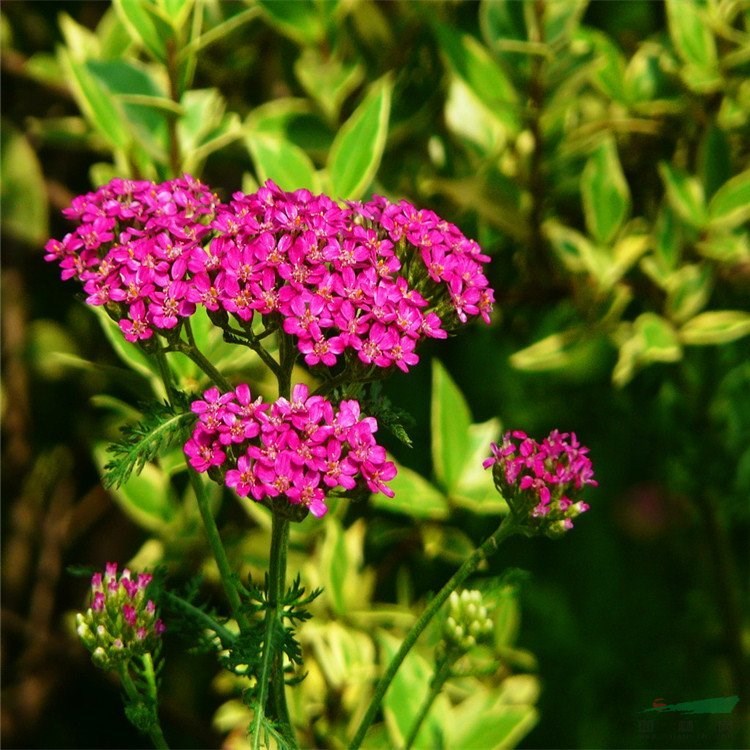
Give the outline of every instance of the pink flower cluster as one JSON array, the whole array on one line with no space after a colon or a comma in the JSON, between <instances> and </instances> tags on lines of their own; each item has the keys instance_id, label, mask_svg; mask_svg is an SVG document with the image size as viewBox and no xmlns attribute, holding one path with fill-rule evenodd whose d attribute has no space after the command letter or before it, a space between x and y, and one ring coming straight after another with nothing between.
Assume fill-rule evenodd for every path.
<instances>
[{"instance_id":1,"label":"pink flower cluster","mask_svg":"<svg viewBox=\"0 0 750 750\"><path fill-rule=\"evenodd\" d=\"M162 620L158 617L155 603L146 597L146 590L153 579L150 573L140 573L134 580L126 567L118 577L118 564L107 563L104 573L98 572L93 575L91 581L91 604L86 613L77 615L77 632L86 646L91 652L95 663L104 668L110 668L116 663L135 655L155 651L160 637L166 629Z\"/></svg>"},{"instance_id":2,"label":"pink flower cluster","mask_svg":"<svg viewBox=\"0 0 750 750\"><path fill-rule=\"evenodd\" d=\"M63 279L75 278L83 283L87 303L115 308L123 334L130 342L150 338L156 329L167 330L176 327L181 319L193 314L195 307L188 294L190 287L189 272L196 251L203 255L200 244L208 232L207 222L214 215L218 200L206 187L188 175L178 179L162 183L116 179L98 190L75 198L71 206L63 212L66 217L79 222L79 226L60 241L53 239L46 244L45 261L59 261Z\"/></svg>"},{"instance_id":3,"label":"pink flower cluster","mask_svg":"<svg viewBox=\"0 0 750 750\"><path fill-rule=\"evenodd\" d=\"M188 176L162 185L117 180L91 194L77 198L65 215L83 223L63 240L48 242L46 259L60 261L64 277L83 280L89 304L114 306L124 334L130 342L150 338L154 332L173 328L202 304L208 311L232 314L242 325L249 325L255 314L279 318L284 331L294 336L307 364L333 366L345 352L367 366L407 370L418 361L416 346L425 337L446 338L448 330L476 315L488 322L494 298L482 268L490 259L455 227L428 210L419 210L405 201L395 204L378 195L369 202L340 205L328 197L301 190L287 193L270 181L253 194L235 193L230 204L219 204L209 190Z\"/></svg>"},{"instance_id":4,"label":"pink flower cluster","mask_svg":"<svg viewBox=\"0 0 750 750\"><path fill-rule=\"evenodd\" d=\"M378 426L374 417L362 417L357 400L343 400L336 409L322 396L310 395L306 384L295 385L290 399L280 398L272 404L263 403L260 397L254 400L247 385L241 384L234 391L222 394L215 386L209 389L190 407L199 417L192 435L184 447L191 466L198 472L205 472L217 466L224 474L224 483L243 497L250 496L258 502L266 498L284 497L290 504L307 507L314 516L321 517L327 512L326 493L337 489L352 490L359 484L392 497L394 493L385 483L396 475L395 464L386 460L386 450L373 438Z\"/></svg>"},{"instance_id":5,"label":"pink flower cluster","mask_svg":"<svg viewBox=\"0 0 750 750\"><path fill-rule=\"evenodd\" d=\"M573 528L572 518L589 509L587 503L574 500L586 485L597 486L587 448L580 445L574 433L563 433L555 430L539 443L521 431L506 432L500 444L491 444L491 456L482 463L485 468L492 467L495 484L506 499L515 514L539 520L546 532L561 532Z\"/></svg>"},{"instance_id":6,"label":"pink flower cluster","mask_svg":"<svg viewBox=\"0 0 750 750\"><path fill-rule=\"evenodd\" d=\"M392 243L407 242L416 249L430 279L448 294L449 303L462 323L467 322L468 317L480 315L487 323L494 303L494 294L483 272L483 265L491 259L482 253L478 243L466 238L456 226L442 219L431 210L416 208L405 200L393 204L382 196L374 196L370 202L360 206L361 213L383 228Z\"/></svg>"}]
</instances>

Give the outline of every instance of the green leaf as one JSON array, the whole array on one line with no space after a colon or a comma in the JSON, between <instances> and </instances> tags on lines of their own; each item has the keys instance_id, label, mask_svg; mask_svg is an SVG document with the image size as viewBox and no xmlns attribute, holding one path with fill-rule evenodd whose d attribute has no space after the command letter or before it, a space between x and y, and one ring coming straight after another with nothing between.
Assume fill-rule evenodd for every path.
<instances>
[{"instance_id":1,"label":"green leaf","mask_svg":"<svg viewBox=\"0 0 750 750\"><path fill-rule=\"evenodd\" d=\"M466 437L471 421L471 416L468 405L463 395L443 365L435 358L432 369L431 421L432 443L432 455L435 473L439 482L451 493L457 486L469 456L469 448Z\"/></svg>"},{"instance_id":2,"label":"green leaf","mask_svg":"<svg viewBox=\"0 0 750 750\"><path fill-rule=\"evenodd\" d=\"M196 170L209 154L243 136L243 132L237 113L225 113L227 103L217 89L194 89L186 92L181 99L180 103L186 113L178 121L177 125L181 148L184 158L183 168L188 172Z\"/></svg>"},{"instance_id":3,"label":"green leaf","mask_svg":"<svg viewBox=\"0 0 750 750\"><path fill-rule=\"evenodd\" d=\"M642 358L646 361L672 362L680 359L682 355L681 349L676 332L670 322L660 316L653 313L643 313L635 320L634 325L635 334L641 338L643 342Z\"/></svg>"},{"instance_id":4,"label":"green leaf","mask_svg":"<svg viewBox=\"0 0 750 750\"><path fill-rule=\"evenodd\" d=\"M683 73L683 78L688 86L698 91L709 91L721 85L721 78L718 72L718 58L715 40L702 8L696 0L666 0L667 19L670 36L677 51L687 66Z\"/></svg>"},{"instance_id":5,"label":"green leaf","mask_svg":"<svg viewBox=\"0 0 750 750\"><path fill-rule=\"evenodd\" d=\"M745 232L741 234L728 233L710 234L706 239L697 243L696 247L703 256L725 264L734 265L750 261L750 235Z\"/></svg>"},{"instance_id":6,"label":"green leaf","mask_svg":"<svg viewBox=\"0 0 750 750\"><path fill-rule=\"evenodd\" d=\"M320 182L313 163L304 151L295 145L283 139L250 132L246 137L246 143L254 162L259 181L264 182L269 179L274 180L283 190L292 191L301 188L306 188L314 192L320 192Z\"/></svg>"},{"instance_id":7,"label":"green leaf","mask_svg":"<svg viewBox=\"0 0 750 750\"><path fill-rule=\"evenodd\" d=\"M612 241L627 218L630 210L630 192L621 167L614 139L608 136L601 144L587 162L582 174L581 188L586 225L589 232L598 243L605 245Z\"/></svg>"},{"instance_id":8,"label":"green leaf","mask_svg":"<svg viewBox=\"0 0 750 750\"><path fill-rule=\"evenodd\" d=\"M593 81L604 94L616 102L627 103L629 93L626 86L626 65L625 58L620 49L606 34L586 28L580 28L576 36L577 42L584 41L591 45L593 56L590 66L590 74Z\"/></svg>"},{"instance_id":9,"label":"green leaf","mask_svg":"<svg viewBox=\"0 0 750 750\"><path fill-rule=\"evenodd\" d=\"M571 36L577 28L590 0L553 0L545 3L543 7L544 11L544 39L547 44L558 44L565 39Z\"/></svg>"},{"instance_id":10,"label":"green leaf","mask_svg":"<svg viewBox=\"0 0 750 750\"><path fill-rule=\"evenodd\" d=\"M167 59L167 42L173 37L173 32L169 25L159 17L153 4L147 0L114 0L114 6L132 39L150 52L157 61L165 63Z\"/></svg>"},{"instance_id":11,"label":"green leaf","mask_svg":"<svg viewBox=\"0 0 750 750\"><path fill-rule=\"evenodd\" d=\"M322 548L320 564L324 589L334 613L343 615L346 611L345 585L349 563L344 533L339 520L329 514L325 518L325 537Z\"/></svg>"},{"instance_id":12,"label":"green leaf","mask_svg":"<svg viewBox=\"0 0 750 750\"><path fill-rule=\"evenodd\" d=\"M482 748L482 750L503 750L516 747L521 740L534 726L538 720L538 713L533 704L538 693L538 682L529 675L516 675L507 679L503 687L508 693L510 687L506 683L510 681L520 681L524 683L524 690L518 689L519 696L526 705L517 699L498 697L496 693L484 690L476 691L464 701L450 709L449 715L445 717L446 736L445 747L454 748Z\"/></svg>"},{"instance_id":13,"label":"green leaf","mask_svg":"<svg viewBox=\"0 0 750 750\"><path fill-rule=\"evenodd\" d=\"M707 127L699 148L698 157L698 172L704 186L706 198L711 198L721 186L732 177L731 148L727 134L713 122Z\"/></svg>"},{"instance_id":14,"label":"green leaf","mask_svg":"<svg viewBox=\"0 0 750 750\"><path fill-rule=\"evenodd\" d=\"M728 343L750 334L750 312L724 310L701 313L683 325L679 332L680 339L687 345L704 345Z\"/></svg>"},{"instance_id":15,"label":"green leaf","mask_svg":"<svg viewBox=\"0 0 750 750\"><path fill-rule=\"evenodd\" d=\"M131 369L147 378L151 383L155 393L160 398L166 397L156 363L135 344L125 340L121 330L115 321L113 321L101 307L92 306L88 308L96 315L109 342L120 359Z\"/></svg>"},{"instance_id":16,"label":"green leaf","mask_svg":"<svg viewBox=\"0 0 750 750\"><path fill-rule=\"evenodd\" d=\"M583 329L576 328L558 332L552 334L511 355L510 363L515 369L534 372L556 370L568 367L577 355L578 350L587 339L586 333Z\"/></svg>"},{"instance_id":17,"label":"green leaf","mask_svg":"<svg viewBox=\"0 0 750 750\"><path fill-rule=\"evenodd\" d=\"M371 501L372 505L378 509L406 515L413 518L431 519L435 520L444 519L449 516L450 510L448 499L426 479L416 472L394 461L398 470L396 477L390 481L389 485L396 495L392 499L379 493L372 496Z\"/></svg>"},{"instance_id":18,"label":"green leaf","mask_svg":"<svg viewBox=\"0 0 750 750\"><path fill-rule=\"evenodd\" d=\"M174 108L179 106L167 99L148 71L139 65L122 60L90 60L85 63L87 69L117 103L136 137L137 142L147 150L150 155L162 162L166 161L166 151L167 129L165 115L167 109L174 115Z\"/></svg>"},{"instance_id":19,"label":"green leaf","mask_svg":"<svg viewBox=\"0 0 750 750\"><path fill-rule=\"evenodd\" d=\"M451 27L435 21L434 26L441 52L445 57L452 72L464 81L477 97L511 133L516 133L521 129L518 108L518 95L511 81L478 40L467 34L463 34Z\"/></svg>"},{"instance_id":20,"label":"green leaf","mask_svg":"<svg viewBox=\"0 0 750 750\"><path fill-rule=\"evenodd\" d=\"M307 93L320 107L330 121L334 121L338 118L341 107L346 98L361 84L365 76L364 68L358 63L346 63L334 55L324 54L317 48L307 47L294 64L295 75Z\"/></svg>"},{"instance_id":21,"label":"green leaf","mask_svg":"<svg viewBox=\"0 0 750 750\"><path fill-rule=\"evenodd\" d=\"M527 37L526 23L524 17L524 4L515 2L497 2L497 0L481 0L479 11L479 20L481 32L488 47L497 50L503 40L525 41Z\"/></svg>"},{"instance_id":22,"label":"green leaf","mask_svg":"<svg viewBox=\"0 0 750 750\"><path fill-rule=\"evenodd\" d=\"M468 445L466 461L462 473L450 498L452 504L469 510L475 513L495 515L507 512L507 505L495 488L491 473L482 466L483 460L488 457L490 450L490 443L498 439L501 428L500 421L495 418L483 423L470 425L467 431L466 440Z\"/></svg>"},{"instance_id":23,"label":"green leaf","mask_svg":"<svg viewBox=\"0 0 750 750\"><path fill-rule=\"evenodd\" d=\"M87 68L85 63L74 60L71 54L65 49L60 49L61 64L67 73L67 78L77 104L88 120L109 143L112 148L125 150L130 143L131 138L125 126L122 113L109 92L91 73Z\"/></svg>"},{"instance_id":24,"label":"green leaf","mask_svg":"<svg viewBox=\"0 0 750 750\"><path fill-rule=\"evenodd\" d=\"M673 210L666 204L662 204L654 228L654 234L655 252L660 264L665 271L672 271L677 265L679 261L682 247L681 235L679 222L677 222Z\"/></svg>"},{"instance_id":25,"label":"green leaf","mask_svg":"<svg viewBox=\"0 0 750 750\"><path fill-rule=\"evenodd\" d=\"M682 170L662 161L659 165L659 172L664 183L667 197L670 205L681 218L692 227L699 229L703 227L707 220L704 192L702 185L696 178L690 176Z\"/></svg>"},{"instance_id":26,"label":"green leaf","mask_svg":"<svg viewBox=\"0 0 750 750\"><path fill-rule=\"evenodd\" d=\"M389 75L372 84L366 96L351 116L340 129L333 142L328 160L328 170L333 198L357 200L374 179L380 165L386 142L393 84Z\"/></svg>"},{"instance_id":27,"label":"green leaf","mask_svg":"<svg viewBox=\"0 0 750 750\"><path fill-rule=\"evenodd\" d=\"M176 517L179 510L173 498L168 477L155 464L147 463L139 475L134 475L119 488L110 490L110 494L124 512L138 525L151 532L164 533L167 527ZM92 452L101 472L107 460L105 444L97 444Z\"/></svg>"},{"instance_id":28,"label":"green leaf","mask_svg":"<svg viewBox=\"0 0 750 750\"><path fill-rule=\"evenodd\" d=\"M653 313L648 312L641 315L632 323L622 323L615 338L619 339L619 356L612 375L613 383L620 388L629 382L639 369L654 362L676 362L682 357L682 350L677 333L669 321Z\"/></svg>"},{"instance_id":29,"label":"green leaf","mask_svg":"<svg viewBox=\"0 0 750 750\"><path fill-rule=\"evenodd\" d=\"M258 3L263 10L268 21L281 32L303 46L320 44L325 34L325 25L320 9L321 4L311 0L295 0L291 2L279 2L279 0L258 0Z\"/></svg>"},{"instance_id":30,"label":"green leaf","mask_svg":"<svg viewBox=\"0 0 750 750\"><path fill-rule=\"evenodd\" d=\"M178 29L184 24L194 4L195 0L157 0L159 5L163 10L167 17L171 20L173 28Z\"/></svg>"},{"instance_id":31,"label":"green leaf","mask_svg":"<svg viewBox=\"0 0 750 750\"><path fill-rule=\"evenodd\" d=\"M190 411L176 409L167 403L160 405L155 405L146 412L141 422L123 427L123 440L113 444L107 449L112 458L104 467L103 482L105 488L118 487L129 480L132 473L139 474L146 463L152 461L179 441L184 442L188 425L196 419Z\"/></svg>"},{"instance_id":32,"label":"green leaf","mask_svg":"<svg viewBox=\"0 0 750 750\"><path fill-rule=\"evenodd\" d=\"M247 117L246 124L248 131L289 141L313 156L328 154L333 140L333 135L320 116L314 112L310 101L306 99L290 98L283 98L267 102L254 109Z\"/></svg>"},{"instance_id":33,"label":"green leaf","mask_svg":"<svg viewBox=\"0 0 750 750\"><path fill-rule=\"evenodd\" d=\"M432 666L413 648L407 655L392 682L383 702L383 711L390 740L390 747L403 747L417 713L427 694L432 674ZM440 740L443 730L440 719L446 715L449 705L446 697L441 694L436 699L413 745L420 748L444 746ZM400 641L382 630L378 635L383 662L388 665L400 645Z\"/></svg>"},{"instance_id":34,"label":"green leaf","mask_svg":"<svg viewBox=\"0 0 750 750\"><path fill-rule=\"evenodd\" d=\"M571 228L565 226L554 220L547 220L543 226L543 233L550 243L554 252L566 268L573 273L588 273L598 280L602 279L606 274L611 263L611 259L583 235Z\"/></svg>"},{"instance_id":35,"label":"green leaf","mask_svg":"<svg viewBox=\"0 0 750 750\"><path fill-rule=\"evenodd\" d=\"M419 529L422 539L425 555L431 559L438 558L455 565L461 565L474 551L474 546L467 534L459 529L441 524L420 524Z\"/></svg>"},{"instance_id":36,"label":"green leaf","mask_svg":"<svg viewBox=\"0 0 750 750\"><path fill-rule=\"evenodd\" d=\"M456 77L450 83L445 103L445 116L446 124L450 130L478 147L483 155L491 155L499 152L506 144L505 130L494 116L478 98L470 87L465 84L461 79Z\"/></svg>"},{"instance_id":37,"label":"green leaf","mask_svg":"<svg viewBox=\"0 0 750 750\"><path fill-rule=\"evenodd\" d=\"M709 204L708 210L710 227L721 227L727 229L736 227L750 220L750 170L746 170L730 179L717 190Z\"/></svg>"},{"instance_id":38,"label":"green leaf","mask_svg":"<svg viewBox=\"0 0 750 750\"><path fill-rule=\"evenodd\" d=\"M668 296L666 301L665 310L673 321L682 322L692 317L705 307L710 297L713 285L713 271L708 263L701 264L691 264L683 266L669 276L665 285Z\"/></svg>"},{"instance_id":39,"label":"green leaf","mask_svg":"<svg viewBox=\"0 0 750 750\"><path fill-rule=\"evenodd\" d=\"M33 246L42 245L49 236L47 197L43 173L35 152L24 135L9 123L3 122L0 131L0 148L3 178L0 184L0 210L3 232L22 240Z\"/></svg>"}]
</instances>

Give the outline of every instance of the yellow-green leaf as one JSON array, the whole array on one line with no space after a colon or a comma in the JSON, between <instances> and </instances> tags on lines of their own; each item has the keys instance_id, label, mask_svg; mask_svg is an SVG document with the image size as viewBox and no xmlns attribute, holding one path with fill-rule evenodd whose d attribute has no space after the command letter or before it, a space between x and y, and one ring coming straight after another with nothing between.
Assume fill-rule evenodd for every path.
<instances>
[{"instance_id":1,"label":"yellow-green leaf","mask_svg":"<svg viewBox=\"0 0 750 750\"><path fill-rule=\"evenodd\" d=\"M700 314L683 325L679 332L680 339L687 345L704 345L728 343L750 334L750 313L742 311L725 310L707 312Z\"/></svg>"},{"instance_id":2,"label":"yellow-green leaf","mask_svg":"<svg viewBox=\"0 0 750 750\"><path fill-rule=\"evenodd\" d=\"M665 186L667 198L671 206L678 215L691 226L697 228L702 228L708 219L707 214L703 187L699 181L682 170L673 166L666 162L660 162L659 171Z\"/></svg>"},{"instance_id":3,"label":"yellow-green leaf","mask_svg":"<svg viewBox=\"0 0 750 750\"><path fill-rule=\"evenodd\" d=\"M586 225L589 232L599 244L606 245L612 241L629 214L630 208L630 192L621 167L616 146L612 137L607 137L589 159L583 171L581 182L581 188Z\"/></svg>"},{"instance_id":4,"label":"yellow-green leaf","mask_svg":"<svg viewBox=\"0 0 750 750\"><path fill-rule=\"evenodd\" d=\"M432 455L435 473L442 485L450 492L456 487L466 464L470 452L466 437L471 421L471 416L467 402L455 382L442 364L435 358L432 369L431 425L432 439Z\"/></svg>"},{"instance_id":5,"label":"yellow-green leaf","mask_svg":"<svg viewBox=\"0 0 750 750\"><path fill-rule=\"evenodd\" d=\"M327 167L333 198L355 200L360 198L377 173L386 144L393 83L389 75L373 83L367 94L350 118L346 121L337 134L332 144Z\"/></svg>"},{"instance_id":6,"label":"yellow-green leaf","mask_svg":"<svg viewBox=\"0 0 750 750\"><path fill-rule=\"evenodd\" d=\"M709 217L709 223L711 227L733 228L750 220L750 170L746 170L727 181L717 190L710 202L708 207Z\"/></svg>"}]
</instances>

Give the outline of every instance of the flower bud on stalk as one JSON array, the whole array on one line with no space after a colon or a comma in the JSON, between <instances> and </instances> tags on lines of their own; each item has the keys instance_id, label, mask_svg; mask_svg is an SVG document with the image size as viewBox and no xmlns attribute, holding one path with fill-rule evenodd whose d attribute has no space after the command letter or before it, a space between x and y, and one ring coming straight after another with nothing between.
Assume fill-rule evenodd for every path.
<instances>
[{"instance_id":1,"label":"flower bud on stalk","mask_svg":"<svg viewBox=\"0 0 750 750\"><path fill-rule=\"evenodd\" d=\"M136 656L154 652L158 649L159 641L165 627L157 612L156 606L152 600L146 598L146 590L153 578L149 573L140 573L134 580L126 567L118 577L116 563L108 563L104 573L95 573L91 580L91 604L85 612L76 614L77 632L84 645L91 654L95 665L106 670L112 669Z\"/></svg>"},{"instance_id":2,"label":"flower bud on stalk","mask_svg":"<svg viewBox=\"0 0 750 750\"><path fill-rule=\"evenodd\" d=\"M481 592L474 590L463 590L460 595L455 590L451 594L449 600L449 613L443 628L443 639L446 649L465 653L492 633L493 623L488 614L487 608L483 605Z\"/></svg>"}]
</instances>

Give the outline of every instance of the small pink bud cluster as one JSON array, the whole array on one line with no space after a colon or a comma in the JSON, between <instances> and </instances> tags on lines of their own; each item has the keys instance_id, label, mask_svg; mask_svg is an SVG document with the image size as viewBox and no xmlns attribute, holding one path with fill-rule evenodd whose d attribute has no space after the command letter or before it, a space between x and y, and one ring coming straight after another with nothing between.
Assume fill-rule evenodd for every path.
<instances>
[{"instance_id":1,"label":"small pink bud cluster","mask_svg":"<svg viewBox=\"0 0 750 750\"><path fill-rule=\"evenodd\" d=\"M263 403L260 397L254 400L247 385L241 384L234 391L222 394L215 386L209 389L190 407L199 417L192 435L184 447L191 466L199 473L217 469L223 474L225 484L242 497L250 496L256 501L280 497L320 518L327 512L326 493L336 490L352 490L359 484L392 497L394 493L385 483L396 475L395 464L386 460L386 450L376 442L374 435L378 427L374 417L361 417L359 403L355 400L343 400L336 408L322 396L310 395L306 384L295 385L290 399L280 398L272 404Z\"/></svg>"},{"instance_id":2,"label":"small pink bud cluster","mask_svg":"<svg viewBox=\"0 0 750 750\"><path fill-rule=\"evenodd\" d=\"M165 626L158 617L155 603L146 597L146 590L153 579L150 573L140 573L134 580L126 567L119 576L117 563L107 563L104 573L95 573L91 580L91 601L89 609L84 613L77 613L77 633L91 654L96 666L108 669L134 656L155 651Z\"/></svg>"},{"instance_id":3,"label":"small pink bud cluster","mask_svg":"<svg viewBox=\"0 0 750 750\"><path fill-rule=\"evenodd\" d=\"M540 444L521 431L506 432L500 444L491 444L491 456L482 463L485 468L492 467L494 481L515 515L525 521L531 527L553 537L573 528L572 519L590 508L586 503L575 499L586 485L597 486L587 448L580 445L574 433L564 433L554 430Z\"/></svg>"},{"instance_id":4,"label":"small pink bud cluster","mask_svg":"<svg viewBox=\"0 0 750 750\"><path fill-rule=\"evenodd\" d=\"M229 205L219 204L212 192L191 177L160 184L116 180L96 192L77 198L64 215L82 224L61 241L48 241L46 260L60 262L64 277L82 280L89 304L108 306L129 341L138 341L176 327L200 305L219 316L230 314L243 326L250 326L255 314L281 322L283 330L296 338L298 348L308 365L334 366L343 355L368 367L408 369L419 361L415 349L423 338L446 338L449 330L477 315L488 322L494 298L482 268L490 259L455 227L428 210L419 210L405 201L396 204L376 195L370 202L339 205L329 197L302 190L287 193L270 181L253 194L235 193Z\"/></svg>"},{"instance_id":5,"label":"small pink bud cluster","mask_svg":"<svg viewBox=\"0 0 750 750\"><path fill-rule=\"evenodd\" d=\"M60 241L52 239L46 245L45 261L59 261L63 279L75 278L82 282L88 304L105 306L114 311L127 341L149 339L156 329L165 330L175 328L181 319L193 314L196 305L187 297L190 284L188 269L208 230L207 221L213 217L218 200L204 185L188 175L178 179L162 183L116 179L94 192L76 197L71 206L63 212L66 217L79 222L79 226Z\"/></svg>"}]
</instances>

